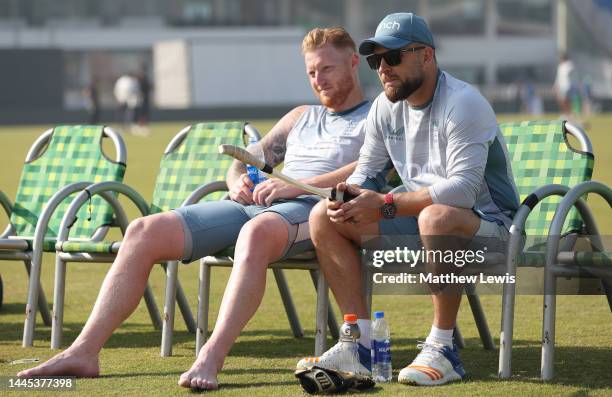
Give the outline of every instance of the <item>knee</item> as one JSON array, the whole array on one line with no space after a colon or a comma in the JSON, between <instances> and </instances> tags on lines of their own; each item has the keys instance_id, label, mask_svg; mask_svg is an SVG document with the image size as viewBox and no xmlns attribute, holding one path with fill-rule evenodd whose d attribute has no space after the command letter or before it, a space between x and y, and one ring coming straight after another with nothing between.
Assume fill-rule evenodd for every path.
<instances>
[{"instance_id":1,"label":"knee","mask_svg":"<svg viewBox=\"0 0 612 397\"><path fill-rule=\"evenodd\" d=\"M418 217L419 234L428 236L441 235L452 233L453 229L453 223L451 207L439 204L432 204L421 211Z\"/></svg>"},{"instance_id":2,"label":"knee","mask_svg":"<svg viewBox=\"0 0 612 397\"><path fill-rule=\"evenodd\" d=\"M325 200L322 200L314 206L309 215L309 224L323 224L327 223L329 219L327 215L327 208Z\"/></svg>"},{"instance_id":3,"label":"knee","mask_svg":"<svg viewBox=\"0 0 612 397\"><path fill-rule=\"evenodd\" d=\"M128 247L129 252L135 252L138 256L154 262L173 259L171 260L179 259L182 254L184 237L182 233L182 225L179 220L174 218L175 216L170 213L161 213L139 218L131 222L127 228L122 247Z\"/></svg>"},{"instance_id":4,"label":"knee","mask_svg":"<svg viewBox=\"0 0 612 397\"><path fill-rule=\"evenodd\" d=\"M125 234L124 241L127 242L136 242L143 239L145 231L149 229L148 224L146 217L141 217L143 218L138 218L132 221L128 226Z\"/></svg>"},{"instance_id":5,"label":"knee","mask_svg":"<svg viewBox=\"0 0 612 397\"><path fill-rule=\"evenodd\" d=\"M327 212L327 208L325 200L322 200L312 209L309 218L309 225L311 238L314 244L318 245L324 241L322 238L329 230L333 225L329 219Z\"/></svg>"},{"instance_id":6,"label":"knee","mask_svg":"<svg viewBox=\"0 0 612 397\"><path fill-rule=\"evenodd\" d=\"M241 228L239 238L244 241L264 240L269 241L275 238L279 233L278 227L282 225L278 223L272 222L263 215L254 218L245 223L243 227ZM262 239L265 234L266 238Z\"/></svg>"},{"instance_id":7,"label":"knee","mask_svg":"<svg viewBox=\"0 0 612 397\"><path fill-rule=\"evenodd\" d=\"M135 219L129 224L125 235L124 242L134 244L150 242L154 240L154 236L158 233L163 232L163 226L159 219L158 215L156 214Z\"/></svg>"},{"instance_id":8,"label":"knee","mask_svg":"<svg viewBox=\"0 0 612 397\"><path fill-rule=\"evenodd\" d=\"M280 251L286 246L288 239L288 230L285 221L281 219L279 215L273 214L262 214L245 223L240 232L236 245L242 250L249 252L249 256L252 260L256 256L262 259L269 261L275 258Z\"/></svg>"}]
</instances>

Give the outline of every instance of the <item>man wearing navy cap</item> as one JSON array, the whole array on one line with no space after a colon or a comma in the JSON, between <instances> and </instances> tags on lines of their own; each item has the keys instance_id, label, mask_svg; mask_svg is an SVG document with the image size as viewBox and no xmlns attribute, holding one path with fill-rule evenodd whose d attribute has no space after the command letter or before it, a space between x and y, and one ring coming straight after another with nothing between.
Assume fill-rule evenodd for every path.
<instances>
[{"instance_id":1,"label":"man wearing navy cap","mask_svg":"<svg viewBox=\"0 0 612 397\"><path fill-rule=\"evenodd\" d=\"M471 239L475 236L497 239L503 244L508 238L512 217L518 206L518 195L513 180L507 150L493 111L486 99L472 86L438 69L433 37L424 20L411 13L390 14L381 21L373 37L362 42L359 49L371 68L377 72L384 89L374 102L366 121L366 135L356 170L338 189L348 191L359 196L347 203L320 202L310 214L310 230L322 269L343 313L356 313L361 332L358 375L368 375L371 364L367 353L370 348L370 320L362 290L362 279L359 256L355 247L368 237L379 235L400 235L405 240L416 235L425 250L444 249L447 235ZM425 342L417 346L422 350L411 364L401 370L398 379L402 383L417 385L436 385L464 378L465 372L452 338L461 298L461 285L430 284L434 315L431 331ZM390 159L402 180L406 192L385 194L359 188L382 171ZM335 346L316 360L301 360L297 368L307 368L309 362L315 362L318 367L334 370L350 367L344 364L351 360L348 350ZM434 273L445 272L442 264L429 260L426 265ZM455 261L447 265L453 268L460 265ZM446 236L437 240L431 236Z\"/></svg>"}]
</instances>

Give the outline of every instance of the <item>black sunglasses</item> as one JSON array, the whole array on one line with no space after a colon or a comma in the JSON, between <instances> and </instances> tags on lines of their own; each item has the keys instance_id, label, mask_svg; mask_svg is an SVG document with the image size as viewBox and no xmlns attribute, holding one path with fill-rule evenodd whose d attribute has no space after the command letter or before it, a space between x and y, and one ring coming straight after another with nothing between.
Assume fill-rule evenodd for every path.
<instances>
[{"instance_id":1,"label":"black sunglasses","mask_svg":"<svg viewBox=\"0 0 612 397\"><path fill-rule=\"evenodd\" d=\"M373 54L366 57L367 62L372 70L377 70L380 66L382 59L390 66L395 66L399 65L402 61L402 52L415 52L427 48L426 46L421 46L419 47L407 48L390 50L386 52L379 54Z\"/></svg>"}]
</instances>

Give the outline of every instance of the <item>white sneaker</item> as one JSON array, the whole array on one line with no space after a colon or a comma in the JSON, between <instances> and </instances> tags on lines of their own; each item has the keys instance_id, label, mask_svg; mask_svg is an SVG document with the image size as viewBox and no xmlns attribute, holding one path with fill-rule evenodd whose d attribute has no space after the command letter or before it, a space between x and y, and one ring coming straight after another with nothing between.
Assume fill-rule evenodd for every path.
<instances>
[{"instance_id":1,"label":"white sneaker","mask_svg":"<svg viewBox=\"0 0 612 397\"><path fill-rule=\"evenodd\" d=\"M398 377L398 382L405 384L416 385L440 385L451 381L462 380L465 375L465 371L460 360L456 347L451 348L442 344L430 343L423 343L416 346L422 350L411 364L401 370Z\"/></svg>"},{"instance_id":2,"label":"white sneaker","mask_svg":"<svg viewBox=\"0 0 612 397\"><path fill-rule=\"evenodd\" d=\"M319 357L308 357L304 358L297 363L296 370L308 370L314 367L335 371L346 376L356 376L371 377L371 351L357 342L358 350L358 359L354 360L354 344L349 342L344 342L340 341L335 345L324 353Z\"/></svg>"}]
</instances>

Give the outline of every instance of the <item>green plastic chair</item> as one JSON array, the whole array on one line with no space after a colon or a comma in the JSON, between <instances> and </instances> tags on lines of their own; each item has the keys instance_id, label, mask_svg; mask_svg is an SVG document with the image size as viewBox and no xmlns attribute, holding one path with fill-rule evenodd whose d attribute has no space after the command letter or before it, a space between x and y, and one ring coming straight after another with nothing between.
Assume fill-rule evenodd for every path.
<instances>
[{"instance_id":1,"label":"green plastic chair","mask_svg":"<svg viewBox=\"0 0 612 397\"><path fill-rule=\"evenodd\" d=\"M544 292L541 376L544 381L553 378L554 332L556 301L556 277L599 278L608 297L608 301L612 310L612 261L601 241L594 217L585 201L586 193L596 193L612 204L612 194L609 188L600 182L590 181L593 172L594 158L592 145L587 135L582 129L563 121L548 122L530 122L502 124L501 129L507 141L517 188L520 194L521 204L515 215L510 232L505 271L515 277L517 267L544 267ZM502 330L500 340L499 377L506 378L511 377L511 355L516 285L508 283L504 287L502 314ZM595 252L576 252L575 244L578 238L585 235L592 236L592 246ZM581 149L572 148L567 137L572 136L578 140Z\"/></svg>"},{"instance_id":2,"label":"green plastic chair","mask_svg":"<svg viewBox=\"0 0 612 397\"><path fill-rule=\"evenodd\" d=\"M198 123L184 128L172 140L167 147L161 160L152 200L150 205L135 191L127 185L115 182L104 182L87 187L80 195L76 197L63 218L57 245L56 287L56 302L62 302L64 292L65 264L69 261L98 261L113 262L121 244L120 242L81 243L67 240L73 234L69 227L78 211L87 201L90 196L100 195L111 202L121 223L127 228L127 219L122 215L123 211L111 192L124 194L137 206L143 216L169 210L201 201L215 201L223 198L226 194L225 176L232 162L232 158L218 154L218 145L229 144L244 146L245 136L249 134L259 138L257 131L248 124L239 122ZM175 301L177 301L190 333L196 332L196 325L187 300L178 281L178 260L165 263L167 278L162 335L161 356L170 356L172 352L172 339L174 320ZM61 338L61 330L62 308L58 306L55 310L57 319L52 331L52 342L59 345Z\"/></svg>"},{"instance_id":3,"label":"green plastic chair","mask_svg":"<svg viewBox=\"0 0 612 397\"><path fill-rule=\"evenodd\" d=\"M41 310L45 324L50 325L51 321L45 297L40 285L41 260L43 252L53 252L61 219L74 194L93 182L109 180L122 181L125 171L126 150L122 137L107 126L58 126L43 133L35 142L27 154L14 205L3 193L0 197L4 208L10 216L9 224L0 239L0 260L23 260L30 275L22 346L32 346L33 340L37 307ZM88 207L82 209L74 226L75 231L74 238L84 240L100 240L115 222L109 207L102 199L91 199ZM102 150L102 141L106 138L112 139L115 149L115 160L109 159ZM155 306L149 308L153 317L160 318Z\"/></svg>"},{"instance_id":4,"label":"green plastic chair","mask_svg":"<svg viewBox=\"0 0 612 397\"><path fill-rule=\"evenodd\" d=\"M525 200L533 193L544 185L557 185L574 186L581 182L591 179L594 165L594 157L590 141L585 132L569 124L561 121L547 122L540 121L536 122L507 123L499 126L506 140L508 150L511 156L513 174L521 202ZM533 204L539 204L536 210L532 211L525 222L524 230L527 235L534 236L545 236L561 199L558 195L545 197ZM567 218L564 227L564 232L579 231L582 225L582 220L575 208ZM581 150L571 148L566 134L576 137L582 146Z\"/></svg>"}]
</instances>

